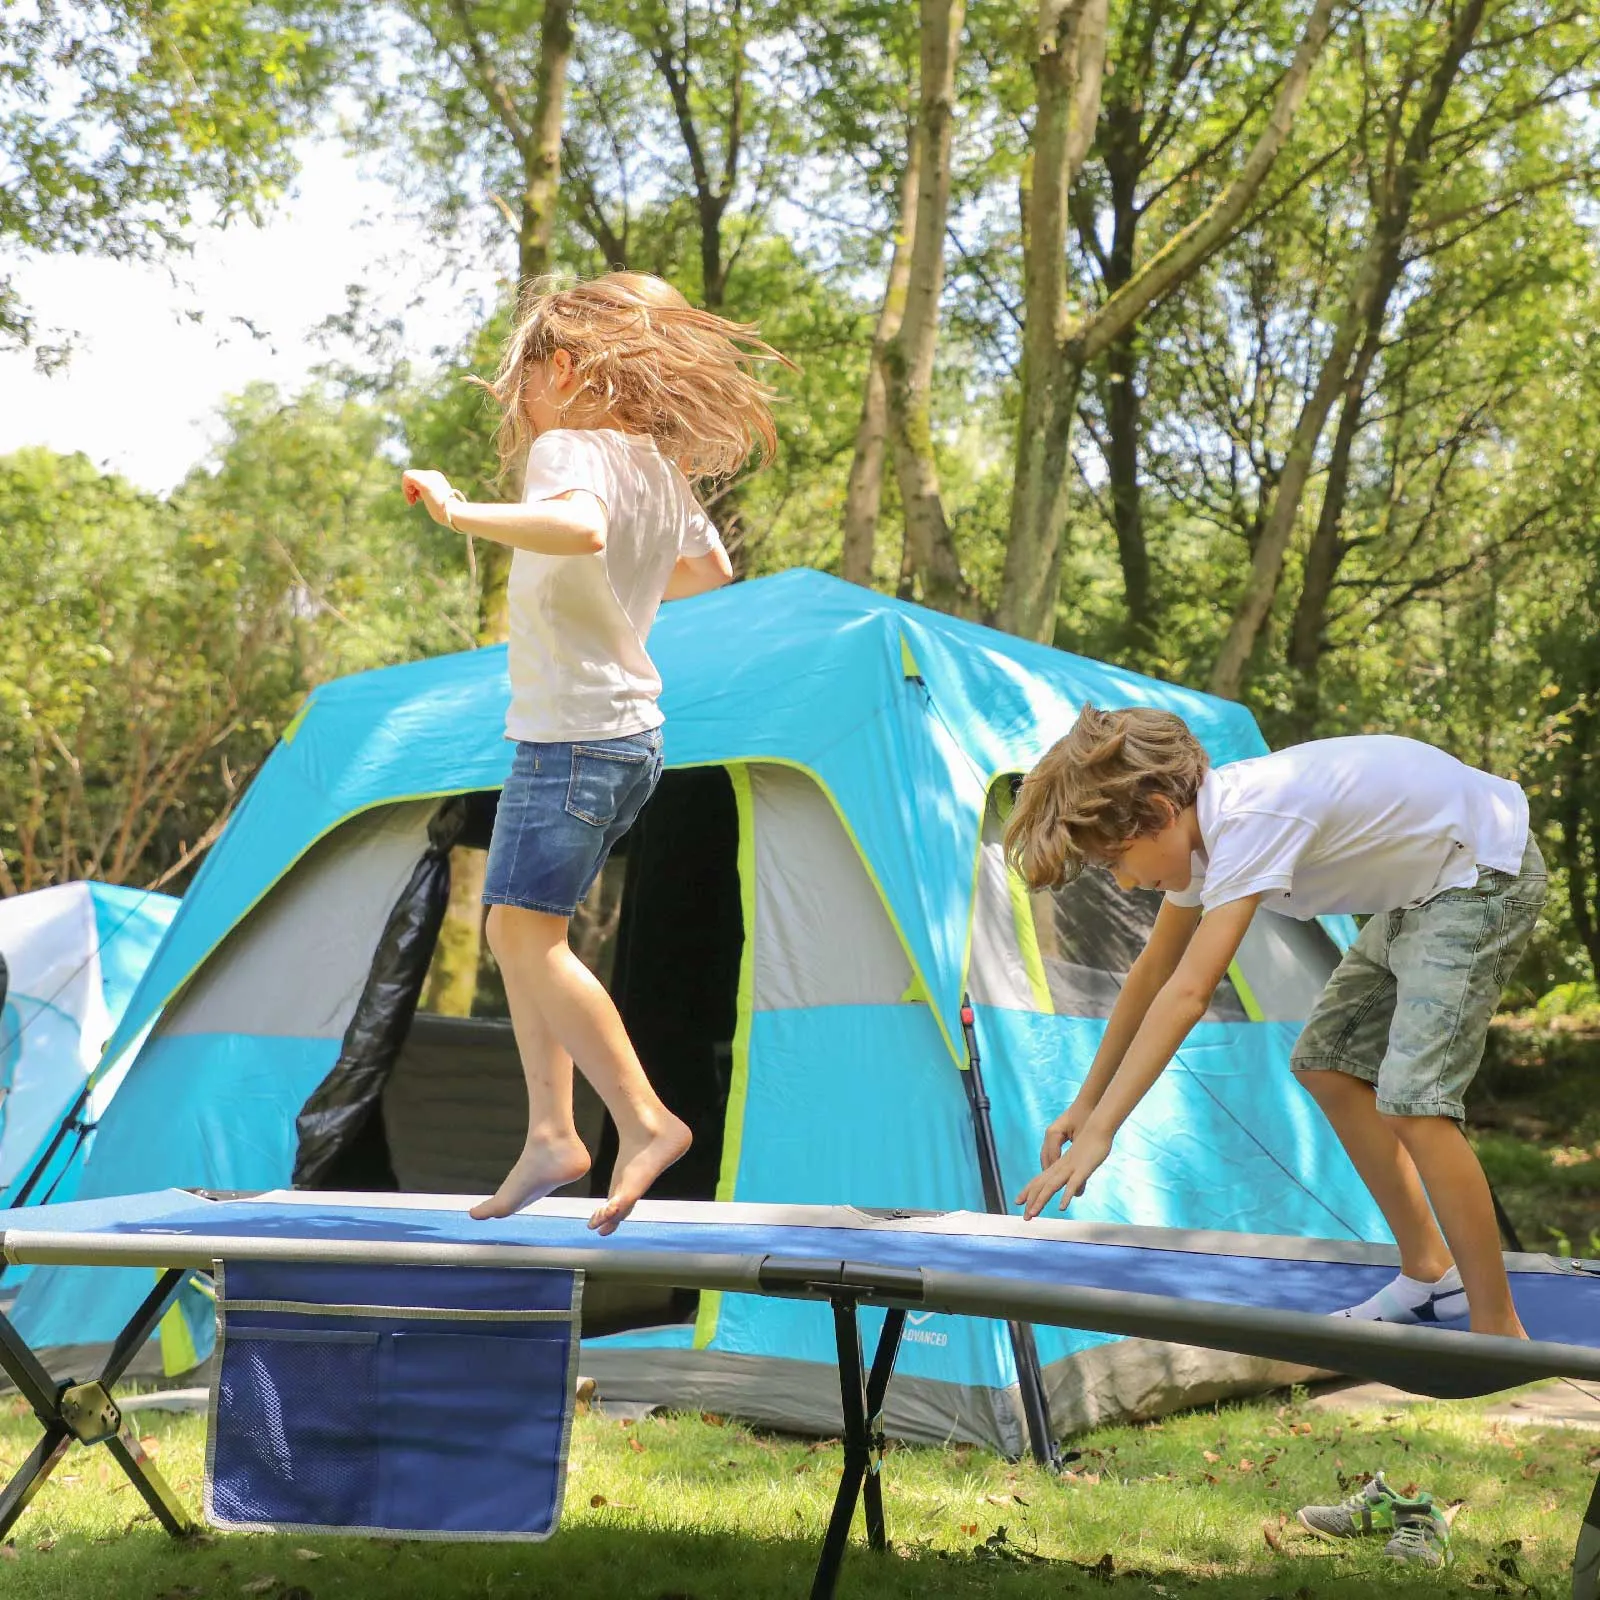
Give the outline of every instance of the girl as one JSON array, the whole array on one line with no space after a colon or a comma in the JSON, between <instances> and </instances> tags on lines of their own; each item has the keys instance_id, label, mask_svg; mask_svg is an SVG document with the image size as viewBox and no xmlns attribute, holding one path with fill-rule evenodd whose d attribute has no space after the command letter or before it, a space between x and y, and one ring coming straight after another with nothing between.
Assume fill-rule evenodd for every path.
<instances>
[{"instance_id":1,"label":"girl","mask_svg":"<svg viewBox=\"0 0 1600 1600\"><path fill-rule=\"evenodd\" d=\"M688 480L728 477L757 449L764 465L777 448L768 388L749 371L752 361L784 360L747 327L694 308L670 285L641 273L615 273L567 288L529 287L491 392L504 413L496 442L505 468L526 462L520 503L471 503L439 472L410 469L401 479L406 498L455 531L513 548L508 590L511 697L506 729L517 750L497 810L485 882L486 934L503 974L531 1106L525 1149L496 1194L471 1210L474 1218L504 1217L584 1174L591 1160L572 1119L572 1074L575 1057L615 1121L620 1146L607 1197L589 1224L608 1235L691 1141L690 1129L654 1094L609 995L567 945L568 921L654 788L662 768L660 679L644 646L660 601L715 589L731 580L730 559Z\"/></svg>"}]
</instances>

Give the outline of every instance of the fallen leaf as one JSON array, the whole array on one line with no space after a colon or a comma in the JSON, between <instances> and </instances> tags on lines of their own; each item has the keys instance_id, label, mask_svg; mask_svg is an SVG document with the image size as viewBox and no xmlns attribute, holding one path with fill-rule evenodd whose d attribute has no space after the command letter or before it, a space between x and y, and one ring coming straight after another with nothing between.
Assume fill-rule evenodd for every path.
<instances>
[{"instance_id":1,"label":"fallen leaf","mask_svg":"<svg viewBox=\"0 0 1600 1600\"><path fill-rule=\"evenodd\" d=\"M1251 1459L1247 1457L1240 1459L1237 1470L1242 1473L1247 1473L1251 1472L1255 1469L1256 1463Z\"/></svg>"},{"instance_id":2,"label":"fallen leaf","mask_svg":"<svg viewBox=\"0 0 1600 1600\"><path fill-rule=\"evenodd\" d=\"M1221 1458L1219 1454L1210 1450L1204 1450L1202 1453L1204 1458L1208 1463L1213 1464L1217 1463Z\"/></svg>"},{"instance_id":3,"label":"fallen leaf","mask_svg":"<svg viewBox=\"0 0 1600 1600\"><path fill-rule=\"evenodd\" d=\"M607 1503L607 1498L602 1494L596 1493L591 1496L589 1503L591 1508L599 1508L604 1507Z\"/></svg>"},{"instance_id":4,"label":"fallen leaf","mask_svg":"<svg viewBox=\"0 0 1600 1600\"><path fill-rule=\"evenodd\" d=\"M1262 1535L1269 1548L1276 1552L1282 1553L1283 1546L1277 1530L1269 1520L1262 1523Z\"/></svg>"},{"instance_id":5,"label":"fallen leaf","mask_svg":"<svg viewBox=\"0 0 1600 1600\"><path fill-rule=\"evenodd\" d=\"M248 1594L265 1594L277 1587L279 1581L275 1575L262 1575L244 1583L241 1587L241 1592Z\"/></svg>"},{"instance_id":6,"label":"fallen leaf","mask_svg":"<svg viewBox=\"0 0 1600 1600\"><path fill-rule=\"evenodd\" d=\"M644 1453L645 1447L636 1435L629 1438L629 1448L635 1453Z\"/></svg>"},{"instance_id":7,"label":"fallen leaf","mask_svg":"<svg viewBox=\"0 0 1600 1600\"><path fill-rule=\"evenodd\" d=\"M21 1559L14 1543L8 1542L0 1546L0 1558L14 1562Z\"/></svg>"},{"instance_id":8,"label":"fallen leaf","mask_svg":"<svg viewBox=\"0 0 1600 1600\"><path fill-rule=\"evenodd\" d=\"M48 1537L37 1542L34 1548L40 1553L48 1553L55 1547L57 1540L53 1537Z\"/></svg>"},{"instance_id":9,"label":"fallen leaf","mask_svg":"<svg viewBox=\"0 0 1600 1600\"><path fill-rule=\"evenodd\" d=\"M158 1447L158 1441L155 1435L146 1435L139 1439L140 1447L148 1454L154 1454Z\"/></svg>"},{"instance_id":10,"label":"fallen leaf","mask_svg":"<svg viewBox=\"0 0 1600 1600\"><path fill-rule=\"evenodd\" d=\"M974 1536L978 1533L979 1524L974 1523L960 1525L961 1531L968 1536Z\"/></svg>"},{"instance_id":11,"label":"fallen leaf","mask_svg":"<svg viewBox=\"0 0 1600 1600\"><path fill-rule=\"evenodd\" d=\"M717 1414L709 1412L701 1412L700 1417L701 1422L709 1426L722 1427L726 1425L725 1418Z\"/></svg>"},{"instance_id":12,"label":"fallen leaf","mask_svg":"<svg viewBox=\"0 0 1600 1600\"><path fill-rule=\"evenodd\" d=\"M306 1561L313 1561L322 1559L322 1553L308 1548L297 1548L294 1552L297 1558Z\"/></svg>"}]
</instances>

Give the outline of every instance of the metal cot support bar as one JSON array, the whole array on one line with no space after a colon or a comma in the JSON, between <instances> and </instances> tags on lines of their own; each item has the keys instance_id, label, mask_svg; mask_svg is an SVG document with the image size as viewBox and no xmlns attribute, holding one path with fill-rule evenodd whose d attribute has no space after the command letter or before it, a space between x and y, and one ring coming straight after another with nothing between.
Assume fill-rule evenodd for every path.
<instances>
[{"instance_id":1,"label":"metal cot support bar","mask_svg":"<svg viewBox=\"0 0 1600 1600\"><path fill-rule=\"evenodd\" d=\"M124 1421L110 1391L156 1328L189 1272L174 1268L165 1272L120 1334L97 1380L86 1383L55 1383L9 1321L0 1313L0 1365L26 1398L44 1430L42 1439L0 1494L0 1538L4 1537L76 1440L84 1445L105 1444L163 1527L175 1536L190 1532L191 1525L181 1503L139 1444L138 1436Z\"/></svg>"},{"instance_id":2,"label":"metal cot support bar","mask_svg":"<svg viewBox=\"0 0 1600 1600\"><path fill-rule=\"evenodd\" d=\"M885 1442L881 1412L906 1321L904 1308L888 1309L869 1375L864 1370L855 1296L832 1296L844 1425L844 1466L811 1592L812 1600L832 1600L858 1499L863 1501L869 1546L880 1551L887 1549L880 1474Z\"/></svg>"}]
</instances>

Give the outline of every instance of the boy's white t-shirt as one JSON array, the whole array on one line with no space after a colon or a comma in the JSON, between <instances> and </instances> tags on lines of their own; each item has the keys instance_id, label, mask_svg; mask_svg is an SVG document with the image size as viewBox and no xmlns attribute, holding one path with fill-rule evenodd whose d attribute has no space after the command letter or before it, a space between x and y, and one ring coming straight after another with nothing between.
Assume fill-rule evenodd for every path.
<instances>
[{"instance_id":1,"label":"boy's white t-shirt","mask_svg":"<svg viewBox=\"0 0 1600 1600\"><path fill-rule=\"evenodd\" d=\"M676 560L720 548L720 537L677 466L662 456L653 438L607 429L555 429L537 436L530 451L522 500L531 504L580 489L596 496L607 507L608 529L605 549L590 555L555 556L515 550L508 583L510 702L506 737L522 741L553 742L619 737L659 726L664 720L657 703L662 683L645 645Z\"/></svg>"},{"instance_id":2,"label":"boy's white t-shirt","mask_svg":"<svg viewBox=\"0 0 1600 1600\"><path fill-rule=\"evenodd\" d=\"M1329 913L1373 914L1414 906L1446 890L1475 884L1480 866L1517 874L1528 840L1528 803L1518 784L1474 769L1430 745L1397 736L1358 736L1314 741L1208 771L1195 803L1205 853L1193 856L1194 877L1186 890L1166 896L1174 904L1208 910L1259 892L1267 909L1302 920Z\"/></svg>"}]
</instances>

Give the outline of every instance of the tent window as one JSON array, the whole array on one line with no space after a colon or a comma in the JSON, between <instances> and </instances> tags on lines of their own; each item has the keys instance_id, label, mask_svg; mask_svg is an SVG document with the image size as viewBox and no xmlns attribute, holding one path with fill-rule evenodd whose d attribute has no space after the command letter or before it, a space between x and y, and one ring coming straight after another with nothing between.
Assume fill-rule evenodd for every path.
<instances>
[{"instance_id":1,"label":"tent window","mask_svg":"<svg viewBox=\"0 0 1600 1600\"><path fill-rule=\"evenodd\" d=\"M1055 1010L1063 1015L1108 1016L1131 966L1144 947L1163 897L1156 891L1122 892L1106 872L1091 868L1062 890L1034 892L1029 898L1042 964ZM1246 1012L1231 981L1225 978L1214 995L1205 1020L1246 1020Z\"/></svg>"}]
</instances>

